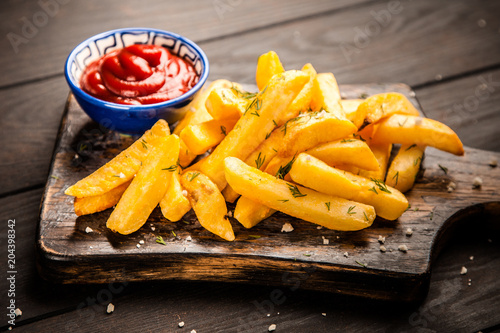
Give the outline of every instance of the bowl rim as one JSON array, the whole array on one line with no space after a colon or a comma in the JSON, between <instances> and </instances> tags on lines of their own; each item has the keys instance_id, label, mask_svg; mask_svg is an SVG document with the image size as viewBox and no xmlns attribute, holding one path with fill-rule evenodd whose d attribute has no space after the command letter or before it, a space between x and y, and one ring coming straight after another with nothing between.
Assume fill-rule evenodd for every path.
<instances>
[{"instance_id":1,"label":"bowl rim","mask_svg":"<svg viewBox=\"0 0 500 333\"><path fill-rule=\"evenodd\" d=\"M64 70L64 74L67 82L72 92L79 95L90 103L99 104L105 107L138 112L151 109L173 107L178 103L190 98L202 88L208 78L209 72L209 63L208 58L203 50L193 41L176 33L164 30L151 28L139 27L131 27L129 28L122 28L105 31L90 37L81 42L71 51L66 60ZM150 104L134 105L121 104L102 100L89 94L79 87L70 73L70 66L74 59L76 54L86 47L88 43L100 38L122 32L153 32L168 35L176 39L184 42L194 49L194 50L200 57L203 66L201 74L196 85L187 92L175 98L163 102Z\"/></svg>"}]
</instances>

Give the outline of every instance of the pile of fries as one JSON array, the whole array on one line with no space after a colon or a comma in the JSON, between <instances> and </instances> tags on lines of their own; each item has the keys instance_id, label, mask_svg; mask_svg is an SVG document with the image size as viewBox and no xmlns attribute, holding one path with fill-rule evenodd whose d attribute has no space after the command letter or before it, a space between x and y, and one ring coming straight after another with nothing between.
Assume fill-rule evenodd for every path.
<instances>
[{"instance_id":1,"label":"pile of fries","mask_svg":"<svg viewBox=\"0 0 500 333\"><path fill-rule=\"evenodd\" d=\"M434 120L421 117L416 109L404 95L397 93L385 93L371 96L364 100L342 100L335 77L330 73L317 73L311 64L307 64L300 70L285 71L276 53L272 51L259 57L256 73L258 93L245 92L239 84L225 80L214 81L189 104L187 114L171 134L167 123L161 120L129 147L101 168L67 189L65 193L75 197L74 206L77 215L90 214L116 206L107 222L107 228L122 234L129 234L140 229L158 204L166 221L177 222L192 208L203 228L231 242L235 237L228 215L226 202L237 202L233 217L245 227L251 228L277 211L332 229L354 231L369 227L377 216L389 220L398 219L408 207L408 201L402 192L412 189L427 145L458 155L464 155L463 145L455 133L447 126ZM393 143L402 145L389 166ZM193 159L202 154L207 155L194 164Z\"/></svg>"}]
</instances>

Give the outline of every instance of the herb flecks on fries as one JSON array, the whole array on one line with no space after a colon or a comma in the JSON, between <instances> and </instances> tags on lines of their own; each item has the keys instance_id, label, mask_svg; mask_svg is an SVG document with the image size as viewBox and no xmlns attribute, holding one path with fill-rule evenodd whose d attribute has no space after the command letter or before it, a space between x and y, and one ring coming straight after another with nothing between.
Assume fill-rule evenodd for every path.
<instances>
[{"instance_id":1,"label":"herb flecks on fries","mask_svg":"<svg viewBox=\"0 0 500 333\"><path fill-rule=\"evenodd\" d=\"M228 215L226 202L237 202L233 217L247 228L251 228L278 211L334 230L353 231L369 227L377 215L388 220L397 220L409 206L403 193L412 189L427 145L458 155L464 155L463 146L458 137L449 127L437 121L421 117L411 102L403 94L391 92L370 96L365 99L342 100L335 77L330 73L317 73L311 64L304 65L302 69L285 71L277 54L272 51L259 57L256 72L258 92L246 92L239 84L225 80L215 80L188 105L185 118L179 122L171 136L167 122L160 120L133 144L97 171L68 188L65 193L75 197L75 214L80 215L91 214L116 206L106 224L112 231L130 235L145 223L153 209L159 205L167 222L179 221L192 208L202 226L222 239L233 241L235 237ZM393 161L388 163L394 143L401 145ZM195 164L190 165L196 156L212 152Z\"/></svg>"}]
</instances>

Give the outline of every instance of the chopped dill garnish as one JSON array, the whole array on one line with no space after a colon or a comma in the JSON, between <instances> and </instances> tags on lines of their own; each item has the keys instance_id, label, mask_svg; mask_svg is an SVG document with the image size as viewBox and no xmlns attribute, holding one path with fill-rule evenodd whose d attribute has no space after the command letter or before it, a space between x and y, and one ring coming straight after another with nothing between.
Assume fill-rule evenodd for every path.
<instances>
[{"instance_id":1,"label":"chopped dill garnish","mask_svg":"<svg viewBox=\"0 0 500 333\"><path fill-rule=\"evenodd\" d=\"M356 214L356 212L352 212L354 211L352 210L356 208L356 206L350 206L348 209L347 213L351 215Z\"/></svg>"},{"instance_id":2,"label":"chopped dill garnish","mask_svg":"<svg viewBox=\"0 0 500 333\"><path fill-rule=\"evenodd\" d=\"M256 168L259 169L261 168L265 161L266 158L265 154L263 158L261 158L261 153L260 151L256 160L255 159Z\"/></svg>"},{"instance_id":3,"label":"chopped dill garnish","mask_svg":"<svg viewBox=\"0 0 500 333\"><path fill-rule=\"evenodd\" d=\"M375 193L375 194L379 194L378 193L376 189L374 185L373 187L368 190L371 191Z\"/></svg>"},{"instance_id":4,"label":"chopped dill garnish","mask_svg":"<svg viewBox=\"0 0 500 333\"><path fill-rule=\"evenodd\" d=\"M285 203L289 201L288 199L280 199L282 200L277 200L284 203Z\"/></svg>"},{"instance_id":5,"label":"chopped dill garnish","mask_svg":"<svg viewBox=\"0 0 500 333\"><path fill-rule=\"evenodd\" d=\"M227 135L226 128L226 127L221 125L220 127L221 129L221 133L226 136Z\"/></svg>"},{"instance_id":6,"label":"chopped dill garnish","mask_svg":"<svg viewBox=\"0 0 500 333\"><path fill-rule=\"evenodd\" d=\"M353 139L344 139L339 142L342 143L352 142L357 141Z\"/></svg>"},{"instance_id":7,"label":"chopped dill garnish","mask_svg":"<svg viewBox=\"0 0 500 333\"><path fill-rule=\"evenodd\" d=\"M325 202L326 208L327 206L328 211L330 211L331 202Z\"/></svg>"},{"instance_id":8,"label":"chopped dill garnish","mask_svg":"<svg viewBox=\"0 0 500 333\"><path fill-rule=\"evenodd\" d=\"M368 221L370 220L368 218L365 211L363 211L364 216L367 222Z\"/></svg>"},{"instance_id":9,"label":"chopped dill garnish","mask_svg":"<svg viewBox=\"0 0 500 333\"><path fill-rule=\"evenodd\" d=\"M284 179L285 176L289 173L294 162L296 158L296 155L294 155L293 159L284 166L280 166L275 176L276 178L280 179Z\"/></svg>"},{"instance_id":10,"label":"chopped dill garnish","mask_svg":"<svg viewBox=\"0 0 500 333\"><path fill-rule=\"evenodd\" d=\"M172 165L169 167L161 169L161 170L165 170L170 172L174 172L177 168L178 166L179 165L175 164L173 165Z\"/></svg>"},{"instance_id":11,"label":"chopped dill garnish","mask_svg":"<svg viewBox=\"0 0 500 333\"><path fill-rule=\"evenodd\" d=\"M415 145L417 144L413 144L411 145L407 148L404 150L407 151L417 146Z\"/></svg>"},{"instance_id":12,"label":"chopped dill garnish","mask_svg":"<svg viewBox=\"0 0 500 333\"><path fill-rule=\"evenodd\" d=\"M392 177L392 179L396 178L395 183L395 185L397 185L399 176L399 171L395 172L397 173Z\"/></svg>"},{"instance_id":13,"label":"chopped dill garnish","mask_svg":"<svg viewBox=\"0 0 500 333\"><path fill-rule=\"evenodd\" d=\"M259 235L247 235L251 238L254 238L257 239L262 237Z\"/></svg>"},{"instance_id":14,"label":"chopped dill garnish","mask_svg":"<svg viewBox=\"0 0 500 333\"><path fill-rule=\"evenodd\" d=\"M144 149L148 149L147 142L143 139L142 138L141 143Z\"/></svg>"},{"instance_id":15,"label":"chopped dill garnish","mask_svg":"<svg viewBox=\"0 0 500 333\"><path fill-rule=\"evenodd\" d=\"M238 89L238 88L233 85L231 88L235 93L244 99L253 99L257 94L258 93L253 93L245 91L242 91Z\"/></svg>"},{"instance_id":16,"label":"chopped dill garnish","mask_svg":"<svg viewBox=\"0 0 500 333\"><path fill-rule=\"evenodd\" d=\"M442 171L443 169L443 171L446 175L448 172L448 168L443 166L439 164L437 165L439 166Z\"/></svg>"},{"instance_id":17,"label":"chopped dill garnish","mask_svg":"<svg viewBox=\"0 0 500 333\"><path fill-rule=\"evenodd\" d=\"M361 263L360 261L356 260L355 262L359 265L366 268L367 267L366 264Z\"/></svg>"},{"instance_id":18,"label":"chopped dill garnish","mask_svg":"<svg viewBox=\"0 0 500 333\"><path fill-rule=\"evenodd\" d=\"M156 242L163 245L166 245L165 241L163 240L162 236L157 236L156 238Z\"/></svg>"},{"instance_id":19,"label":"chopped dill garnish","mask_svg":"<svg viewBox=\"0 0 500 333\"><path fill-rule=\"evenodd\" d=\"M385 192L391 194L391 192L387 187L387 186L383 181L373 178L370 179L376 184L380 191Z\"/></svg>"},{"instance_id":20,"label":"chopped dill garnish","mask_svg":"<svg viewBox=\"0 0 500 333\"><path fill-rule=\"evenodd\" d=\"M307 194L305 194L301 193L297 186L289 183L287 183L287 185L291 193L294 198L303 197L307 196Z\"/></svg>"},{"instance_id":21,"label":"chopped dill garnish","mask_svg":"<svg viewBox=\"0 0 500 333\"><path fill-rule=\"evenodd\" d=\"M420 161L423 159L420 157L418 157L414 162L414 166L416 166L419 162Z\"/></svg>"},{"instance_id":22,"label":"chopped dill garnish","mask_svg":"<svg viewBox=\"0 0 500 333\"><path fill-rule=\"evenodd\" d=\"M194 172L188 180L191 182L192 181L201 173L197 172Z\"/></svg>"},{"instance_id":23,"label":"chopped dill garnish","mask_svg":"<svg viewBox=\"0 0 500 333\"><path fill-rule=\"evenodd\" d=\"M176 237L177 236L175 232L172 230L171 232L174 237Z\"/></svg>"}]
</instances>

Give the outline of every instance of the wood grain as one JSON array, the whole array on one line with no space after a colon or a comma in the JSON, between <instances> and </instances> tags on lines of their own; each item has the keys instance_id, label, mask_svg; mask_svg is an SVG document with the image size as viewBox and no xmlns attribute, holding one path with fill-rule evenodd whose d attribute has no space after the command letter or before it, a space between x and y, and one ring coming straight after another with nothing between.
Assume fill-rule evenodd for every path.
<instances>
[{"instance_id":1,"label":"wood grain","mask_svg":"<svg viewBox=\"0 0 500 333\"><path fill-rule=\"evenodd\" d=\"M462 216L481 215L488 211L498 214L498 208L500 172L498 168L492 169L488 164L492 157L498 158L500 154L468 149L465 157L456 157L428 148L424 166L424 176L408 195L412 208L396 222L377 220L371 228L354 233L320 230L314 225L280 214L266 220L255 229L247 230L234 223L237 241L224 243L202 228L191 211L183 219L186 223L165 223L157 209L151 216L147 224L136 233L129 236L115 235L104 227L110 211L77 218L73 211L72 198L63 194L65 188L91 172L131 142L131 138L122 141L116 133L91 130L92 126L74 101L70 98L69 109L61 130L62 136L57 148L42 205L38 237L39 263L42 275L51 280L63 282L104 282L118 280L173 279L239 282L276 285L291 285L296 277L307 272L310 276L300 288L329 291L374 298L410 301L424 298L428 286L431 262L442 245L441 240ZM363 93L372 94L383 91L397 91L410 95L409 87L402 85L341 86L347 98L354 98ZM472 190L472 181L477 174L490 179L480 190ZM386 236L388 253L380 253L378 235ZM291 234L280 233L283 222L291 222L295 229ZM89 150L75 160L75 150L83 141ZM451 194L445 191L450 180L458 184L457 190ZM155 242L156 235L160 235L168 242L166 247ZM410 250L405 254L396 249L404 243ZM412 237L405 236L405 231L409 226L415 231ZM330 238L331 246L322 245L322 236ZM449 176L440 169L439 163L449 169ZM88 234L84 231L88 225L95 232ZM145 244L137 248L138 240L144 240ZM188 235L192 237L192 241L185 240ZM96 134L88 138L88 133Z\"/></svg>"}]
</instances>

